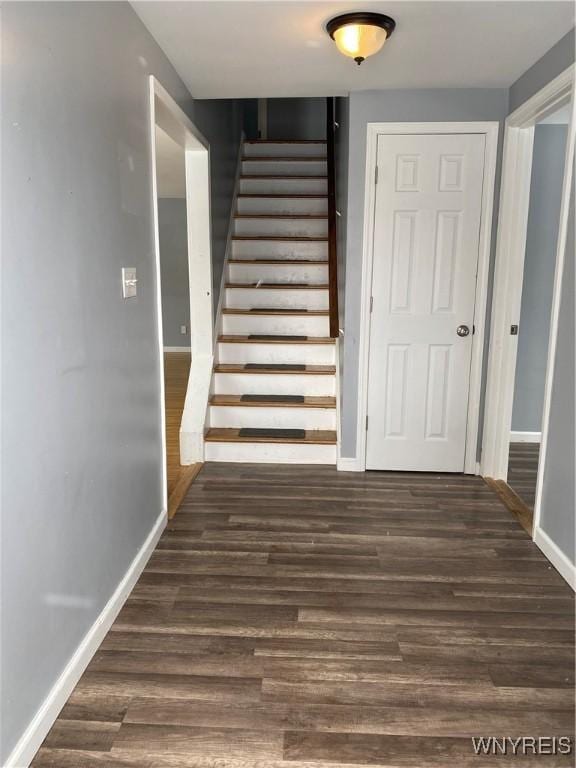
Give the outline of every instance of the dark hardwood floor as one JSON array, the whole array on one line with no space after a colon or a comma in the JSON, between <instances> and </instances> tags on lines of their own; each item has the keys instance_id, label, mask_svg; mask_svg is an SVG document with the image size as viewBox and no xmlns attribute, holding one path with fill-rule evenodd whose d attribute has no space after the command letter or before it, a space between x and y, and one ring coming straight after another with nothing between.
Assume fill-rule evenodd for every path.
<instances>
[{"instance_id":1,"label":"dark hardwood floor","mask_svg":"<svg viewBox=\"0 0 576 768\"><path fill-rule=\"evenodd\" d=\"M539 443L510 443L509 455L508 484L532 511L534 508L539 457Z\"/></svg>"},{"instance_id":2,"label":"dark hardwood floor","mask_svg":"<svg viewBox=\"0 0 576 768\"><path fill-rule=\"evenodd\" d=\"M474 757L470 736L574 736L574 602L572 592L489 487L478 477L339 472L323 466L205 465L168 528L134 590L32 763L35 768L346 768L362 765L378 768L466 768L470 766L573 766L574 756Z\"/></svg>"}]
</instances>

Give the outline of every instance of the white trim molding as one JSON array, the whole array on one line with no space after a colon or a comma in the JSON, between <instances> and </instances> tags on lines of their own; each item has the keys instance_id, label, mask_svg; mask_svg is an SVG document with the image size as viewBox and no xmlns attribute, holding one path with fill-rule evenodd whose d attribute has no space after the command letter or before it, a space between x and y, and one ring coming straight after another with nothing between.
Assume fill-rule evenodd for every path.
<instances>
[{"instance_id":1,"label":"white trim molding","mask_svg":"<svg viewBox=\"0 0 576 768\"><path fill-rule=\"evenodd\" d=\"M406 123L367 123L367 138L361 294L359 346L359 370L357 418L357 458L338 461L338 469L342 461L353 462L358 471L365 471L367 434L365 429L367 409L370 332L370 298L372 286L373 244L376 187L374 183L378 136L382 134L485 134L484 179L483 183L479 251L474 318L475 333L473 338L464 473L478 474L477 451L487 298L497 153L499 122L410 122Z\"/></svg>"},{"instance_id":2,"label":"white trim molding","mask_svg":"<svg viewBox=\"0 0 576 768\"><path fill-rule=\"evenodd\" d=\"M507 118L505 128L502 178L493 295L481 465L482 476L505 480L507 476L518 337L510 333L511 325L519 325L529 204L534 128L535 123L548 115L569 99L574 80L574 66L571 66L521 106ZM555 347L557 317L560 294L559 287L564 256L563 251L568 209L566 179L570 169L568 159L571 150L567 147L563 200L563 214L558 245L546 383L545 392L550 390L550 363ZM543 463L548 405L545 398L542 434L542 445L539 472Z\"/></svg>"},{"instance_id":3,"label":"white trim molding","mask_svg":"<svg viewBox=\"0 0 576 768\"><path fill-rule=\"evenodd\" d=\"M180 451L182 465L204 462L204 435L214 351L210 199L210 162L209 143L160 83L151 75L149 79L153 214L156 273L156 296L160 353L160 375L163 478L165 506L167 505L166 447L165 424L162 308L159 232L157 197L155 131L157 124L184 150L185 164L188 260L190 312L190 340L191 364L180 430Z\"/></svg>"},{"instance_id":4,"label":"white trim molding","mask_svg":"<svg viewBox=\"0 0 576 768\"><path fill-rule=\"evenodd\" d=\"M564 554L550 537L540 527L536 527L534 533L534 542L561 575L565 579L572 589L576 591L576 565L570 561L568 557Z\"/></svg>"},{"instance_id":5,"label":"white trim molding","mask_svg":"<svg viewBox=\"0 0 576 768\"><path fill-rule=\"evenodd\" d=\"M159 515L145 541L136 555L118 586L68 662L46 698L4 764L4 768L24 768L29 765L60 712L104 638L136 583L155 547L167 523L167 513L165 509Z\"/></svg>"},{"instance_id":6,"label":"white trim molding","mask_svg":"<svg viewBox=\"0 0 576 768\"><path fill-rule=\"evenodd\" d=\"M527 443L541 443L541 431L516 431L512 430L510 433L510 442Z\"/></svg>"}]
</instances>

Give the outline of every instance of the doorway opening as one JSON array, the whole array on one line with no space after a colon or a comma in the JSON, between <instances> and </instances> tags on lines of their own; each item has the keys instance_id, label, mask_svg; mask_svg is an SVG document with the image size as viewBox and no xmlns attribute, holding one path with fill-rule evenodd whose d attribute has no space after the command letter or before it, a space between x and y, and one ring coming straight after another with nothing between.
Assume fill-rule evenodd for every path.
<instances>
[{"instance_id":1,"label":"doorway opening","mask_svg":"<svg viewBox=\"0 0 576 768\"><path fill-rule=\"evenodd\" d=\"M210 379L213 362L213 318L210 223L209 146L204 137L155 78L150 77L150 126L153 176L152 184L155 238L157 308L164 492L164 503L170 518L175 513L191 481L200 468L204 455L204 434Z\"/></svg>"},{"instance_id":2,"label":"doorway opening","mask_svg":"<svg viewBox=\"0 0 576 768\"><path fill-rule=\"evenodd\" d=\"M541 439L544 396L554 281L569 115L569 104L565 104L553 113L535 123L534 140L525 254L522 278L522 292L513 400L507 483L533 513Z\"/></svg>"},{"instance_id":3,"label":"doorway opening","mask_svg":"<svg viewBox=\"0 0 576 768\"><path fill-rule=\"evenodd\" d=\"M547 450L547 440L564 268L574 147L573 100L574 67L570 67L508 117L506 125L497 251L495 269L481 470L500 491L505 502L561 572L564 568L542 542L544 535L539 528L540 505Z\"/></svg>"}]
</instances>

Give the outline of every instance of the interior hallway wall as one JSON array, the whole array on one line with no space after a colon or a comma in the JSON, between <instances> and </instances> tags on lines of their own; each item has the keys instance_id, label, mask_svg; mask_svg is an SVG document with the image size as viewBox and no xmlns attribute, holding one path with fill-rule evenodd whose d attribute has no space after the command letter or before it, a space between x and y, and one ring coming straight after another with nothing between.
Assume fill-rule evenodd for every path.
<instances>
[{"instance_id":1,"label":"interior hallway wall","mask_svg":"<svg viewBox=\"0 0 576 768\"><path fill-rule=\"evenodd\" d=\"M326 104L324 98L268 98L267 103L268 125L268 139L282 139L321 140L326 138Z\"/></svg>"},{"instance_id":2,"label":"interior hallway wall","mask_svg":"<svg viewBox=\"0 0 576 768\"><path fill-rule=\"evenodd\" d=\"M149 74L154 74L211 142L215 305L225 247L240 128L233 121L238 108L233 102L194 102L169 62L128 3L28 2L2 5L2 363L2 539L1 543L2 665L0 764L4 763L120 582L162 512L160 401L149 126ZM138 268L138 298L122 300L121 266Z\"/></svg>"},{"instance_id":3,"label":"interior hallway wall","mask_svg":"<svg viewBox=\"0 0 576 768\"><path fill-rule=\"evenodd\" d=\"M564 170L567 126L563 125L540 125L535 128L528 223L519 329L512 425L512 431L537 432L541 430L550 326L550 319L556 260L556 252Z\"/></svg>"},{"instance_id":4,"label":"interior hallway wall","mask_svg":"<svg viewBox=\"0 0 576 768\"><path fill-rule=\"evenodd\" d=\"M187 233L186 200L177 198L159 198L158 206L162 304L163 342L165 347L179 347L190 348L190 302ZM183 336L179 330L182 325L186 325L187 331Z\"/></svg>"}]
</instances>

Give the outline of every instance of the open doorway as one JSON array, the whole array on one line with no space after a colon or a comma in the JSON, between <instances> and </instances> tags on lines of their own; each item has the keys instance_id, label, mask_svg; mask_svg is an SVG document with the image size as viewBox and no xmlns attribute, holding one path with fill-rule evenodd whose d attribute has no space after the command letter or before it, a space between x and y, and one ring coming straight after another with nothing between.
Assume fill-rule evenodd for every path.
<instances>
[{"instance_id":1,"label":"open doorway","mask_svg":"<svg viewBox=\"0 0 576 768\"><path fill-rule=\"evenodd\" d=\"M167 491L169 500L184 469L181 463L180 448L180 430L190 370L190 301L187 232L185 150L156 124L155 131L157 198L162 317L166 429Z\"/></svg>"},{"instance_id":2,"label":"open doorway","mask_svg":"<svg viewBox=\"0 0 576 768\"><path fill-rule=\"evenodd\" d=\"M506 121L497 249L495 269L481 466L481 473L500 493L505 502L552 562L570 582L573 578L573 567L540 526L543 485L547 476L547 456L550 421L560 326L560 308L564 282L570 279L566 262L570 191L572 182L575 134L573 93L575 68L571 66L512 113Z\"/></svg>"},{"instance_id":3,"label":"open doorway","mask_svg":"<svg viewBox=\"0 0 576 768\"><path fill-rule=\"evenodd\" d=\"M200 468L204 457L204 434L211 373L213 364L213 320L210 213L209 145L187 116L154 77L150 77L150 130L153 174L152 185L155 236L156 290L159 348L160 404L165 505L170 518L175 513L191 481Z\"/></svg>"},{"instance_id":4,"label":"open doorway","mask_svg":"<svg viewBox=\"0 0 576 768\"><path fill-rule=\"evenodd\" d=\"M535 123L527 232L522 282L522 293L514 387L507 483L532 513L535 501L544 405L544 398L556 259L570 105L566 104Z\"/></svg>"}]
</instances>

